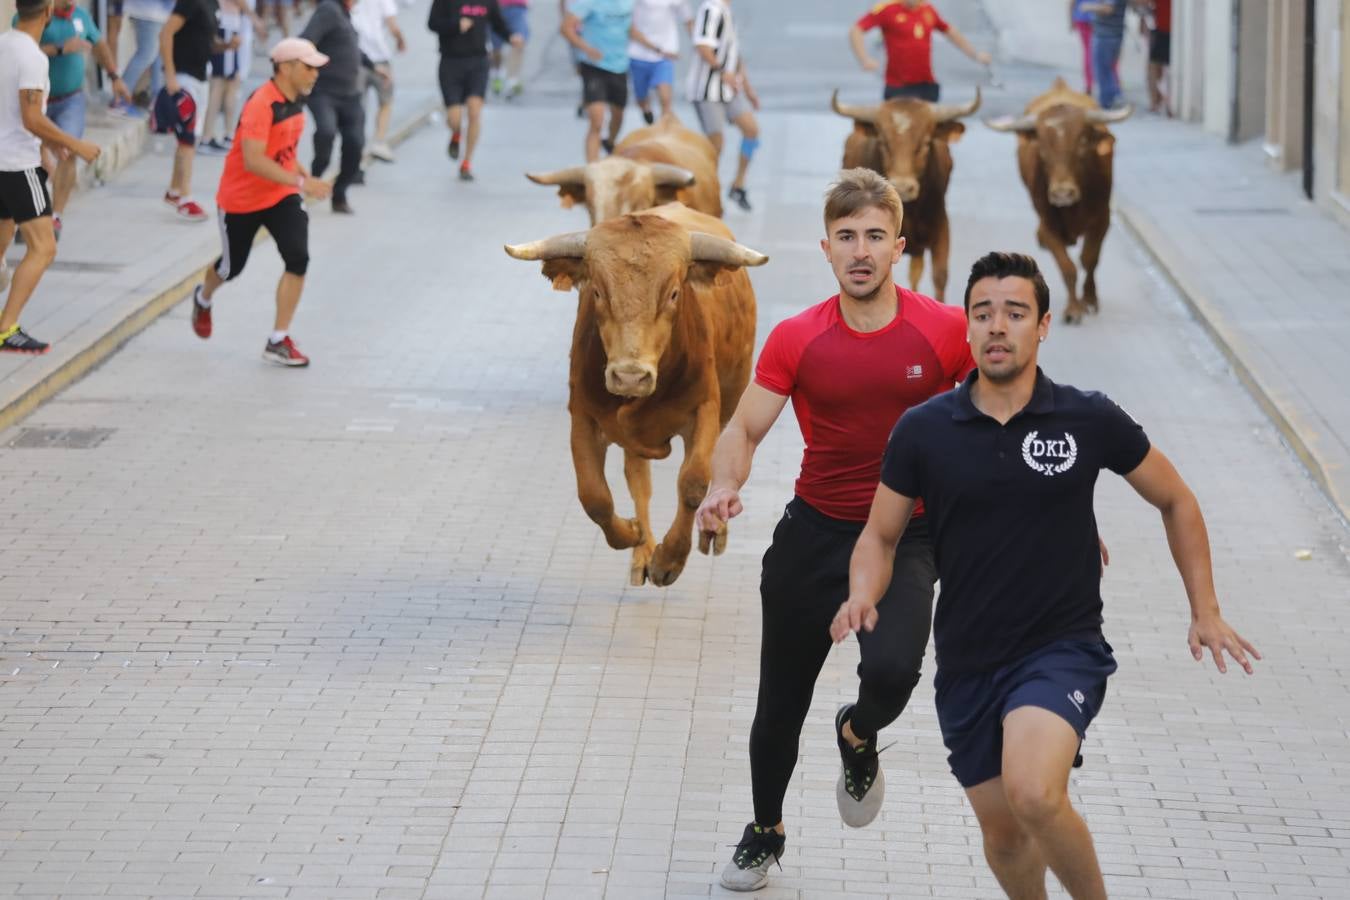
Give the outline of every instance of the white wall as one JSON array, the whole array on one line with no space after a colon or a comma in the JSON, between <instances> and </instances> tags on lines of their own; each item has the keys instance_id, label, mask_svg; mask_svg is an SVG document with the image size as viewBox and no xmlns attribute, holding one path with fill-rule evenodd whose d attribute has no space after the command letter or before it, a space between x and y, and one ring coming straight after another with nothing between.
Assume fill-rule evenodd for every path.
<instances>
[{"instance_id":1,"label":"white wall","mask_svg":"<svg viewBox=\"0 0 1350 900\"><path fill-rule=\"evenodd\" d=\"M998 57L1050 66L1077 74L1082 72L1082 53L1079 36L1069 30L1068 0L985 0L984 7L999 36ZM1148 48L1139 33L1137 18L1131 12L1127 22L1127 36L1120 63L1122 82L1127 89L1137 90L1142 87ZM1071 85L1081 88L1080 76L1069 79Z\"/></svg>"}]
</instances>

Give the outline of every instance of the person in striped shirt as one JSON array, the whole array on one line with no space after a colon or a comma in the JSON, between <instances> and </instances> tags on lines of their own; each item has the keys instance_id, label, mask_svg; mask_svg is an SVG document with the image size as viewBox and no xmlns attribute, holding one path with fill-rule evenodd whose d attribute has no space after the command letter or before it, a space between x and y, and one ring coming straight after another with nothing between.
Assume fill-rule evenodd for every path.
<instances>
[{"instance_id":1,"label":"person in striped shirt","mask_svg":"<svg viewBox=\"0 0 1350 900\"><path fill-rule=\"evenodd\" d=\"M695 17L693 37L696 56L689 72L688 97L694 104L701 126L720 154L724 143L724 132L727 121L734 123L742 135L737 173L729 189L729 197L744 211L751 209L745 186L749 165L760 143L758 125L754 112L759 109L759 99L747 76L741 55L729 0L702 0Z\"/></svg>"}]
</instances>

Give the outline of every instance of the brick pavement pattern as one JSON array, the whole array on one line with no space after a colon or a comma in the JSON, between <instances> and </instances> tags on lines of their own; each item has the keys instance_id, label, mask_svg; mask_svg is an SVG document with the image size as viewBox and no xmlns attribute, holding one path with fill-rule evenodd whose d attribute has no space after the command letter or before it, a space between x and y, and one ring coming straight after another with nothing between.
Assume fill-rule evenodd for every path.
<instances>
[{"instance_id":1,"label":"brick pavement pattern","mask_svg":"<svg viewBox=\"0 0 1350 900\"><path fill-rule=\"evenodd\" d=\"M535 266L507 260L500 245L585 226L519 173L573 160L582 134L565 101L548 108L490 110L475 185L455 184L438 128L415 137L374 187L355 194L356 219L314 216L311 274L294 333L315 364L298 373L259 362L280 263L268 247L216 298L214 338L198 342L180 307L22 426L117 429L93 450L12 448L20 430L0 433L7 501L0 528L0 895L33 897L634 898L723 896L715 880L751 811L746 744L758 677L759 560L797 471L801 438L787 415L762 446L726 556L694 559L672 589L626 588L627 555L609 550L574 498L564 403L573 298L551 292ZM1103 477L1098 514L1114 560L1105 584L1107 631L1121 664L1071 787L1094 829L1112 896L1162 898L1342 897L1350 894L1350 752L1344 684L1350 535L1146 256L1118 227L1108 237L1101 271L1102 313L1075 330L1056 325L1044 350L1054 378L1107 391L1137 417L1193 485L1207 513L1225 612L1267 655L1253 679L1196 665L1185 652L1186 604L1155 513L1112 476ZM945 766L926 676L908 712L886 732L889 800L875 825L853 832L837 821L832 711L855 687L856 645L844 645L823 671L786 808L789 850L763 898L996 897L973 817ZM750 185L756 213L727 215L740 240L774 257L756 273L761 340L774 323L834 291L819 249L819 199L849 126L830 114L772 112ZM955 149L953 281L984 249L1034 247L1034 218L1014 169L1012 142L976 125ZM675 461L655 465L655 518L673 509Z\"/></svg>"}]
</instances>

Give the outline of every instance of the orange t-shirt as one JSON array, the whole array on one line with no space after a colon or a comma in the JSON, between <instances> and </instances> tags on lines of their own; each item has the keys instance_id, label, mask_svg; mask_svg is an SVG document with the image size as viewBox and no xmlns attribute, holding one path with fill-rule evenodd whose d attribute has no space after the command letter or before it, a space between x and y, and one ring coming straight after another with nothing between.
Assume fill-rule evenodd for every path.
<instances>
[{"instance_id":1,"label":"orange t-shirt","mask_svg":"<svg viewBox=\"0 0 1350 900\"><path fill-rule=\"evenodd\" d=\"M269 80L249 97L243 108L230 152L227 156L216 198L217 206L226 213L248 213L272 207L291 195L300 193L296 184L280 184L250 172L244 167L243 144L245 140L266 141L266 155L291 172L298 172L296 161L297 146L305 125L304 106L300 100L288 101L273 81Z\"/></svg>"}]
</instances>

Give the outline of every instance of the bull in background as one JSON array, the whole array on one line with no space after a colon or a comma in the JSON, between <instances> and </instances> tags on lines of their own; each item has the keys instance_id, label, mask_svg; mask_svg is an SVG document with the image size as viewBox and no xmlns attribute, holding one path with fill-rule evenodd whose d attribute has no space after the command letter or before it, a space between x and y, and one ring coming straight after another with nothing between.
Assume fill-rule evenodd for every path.
<instances>
[{"instance_id":1,"label":"bull in background","mask_svg":"<svg viewBox=\"0 0 1350 900\"><path fill-rule=\"evenodd\" d=\"M572 342L569 387L572 452L580 502L614 549L632 548L630 584L671 585L683 569L690 551L694 514L707 490L714 444L749 380L755 336L755 296L745 267L765 264L767 257L736 243L729 229L719 220L674 203L604 221L589 230L504 248L514 259L543 261L543 273L557 291L578 290L579 300ZM683 439L685 453L678 477L678 505L674 521L658 545L648 519L651 489L650 460L668 457L674 436ZM609 444L623 448L625 477L635 505L636 518L618 517L603 468ZM726 543L725 531L716 538L718 553Z\"/></svg>"},{"instance_id":2,"label":"bull in background","mask_svg":"<svg viewBox=\"0 0 1350 900\"><path fill-rule=\"evenodd\" d=\"M558 187L563 208L569 208L578 203L586 204L592 224L677 200L692 209L717 217L722 215L716 151L707 138L684 127L672 116L667 116L654 125L635 130L616 146L613 154L603 160L546 173L527 173L527 178L538 184Z\"/></svg>"},{"instance_id":3,"label":"bull in background","mask_svg":"<svg viewBox=\"0 0 1350 900\"><path fill-rule=\"evenodd\" d=\"M973 100L967 105L935 104L911 98L896 98L871 107L840 104L837 89L830 102L833 111L854 121L854 129L845 142L843 168L867 167L884 176L894 185L904 204L901 235L907 241L903 252L910 256L910 287L916 291L924 269L924 253L931 255L935 299L944 303L950 245L950 230L945 198L953 166L950 148L966 130L959 119L973 114L980 107L981 97L978 87Z\"/></svg>"},{"instance_id":4,"label":"bull in background","mask_svg":"<svg viewBox=\"0 0 1350 900\"><path fill-rule=\"evenodd\" d=\"M1073 90L1059 77L1049 91L1030 102L1022 116L986 120L987 125L997 131L1018 134L1018 167L1038 217L1037 242L1054 255L1066 285L1068 297L1064 318L1067 323L1080 322L1086 311L1098 312L1099 302L1095 275L1103 241L1110 224L1110 200L1112 188L1114 137L1106 126L1129 118L1133 106L1104 112L1090 96ZM1086 273L1081 302L1077 290L1077 270L1068 250L1082 238L1081 263Z\"/></svg>"}]
</instances>

